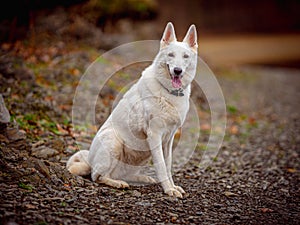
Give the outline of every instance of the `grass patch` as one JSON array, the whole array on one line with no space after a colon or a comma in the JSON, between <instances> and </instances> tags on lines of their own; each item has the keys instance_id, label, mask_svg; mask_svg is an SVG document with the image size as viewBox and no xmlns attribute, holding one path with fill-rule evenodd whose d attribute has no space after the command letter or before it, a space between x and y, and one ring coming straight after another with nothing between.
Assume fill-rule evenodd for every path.
<instances>
[{"instance_id":1,"label":"grass patch","mask_svg":"<svg viewBox=\"0 0 300 225\"><path fill-rule=\"evenodd\" d=\"M231 105L227 105L227 111L231 114L235 114L239 111L238 110L235 106Z\"/></svg>"},{"instance_id":2,"label":"grass patch","mask_svg":"<svg viewBox=\"0 0 300 225\"><path fill-rule=\"evenodd\" d=\"M22 182L20 182L18 183L18 187L19 187L23 189L28 190L30 192L32 192L33 188L33 186L29 184L26 184Z\"/></svg>"}]
</instances>

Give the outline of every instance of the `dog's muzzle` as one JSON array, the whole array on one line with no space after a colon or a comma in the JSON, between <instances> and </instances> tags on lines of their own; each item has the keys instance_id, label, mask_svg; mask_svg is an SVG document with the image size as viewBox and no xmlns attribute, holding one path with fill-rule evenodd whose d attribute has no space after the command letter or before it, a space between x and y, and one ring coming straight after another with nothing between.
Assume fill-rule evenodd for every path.
<instances>
[{"instance_id":1,"label":"dog's muzzle","mask_svg":"<svg viewBox=\"0 0 300 225\"><path fill-rule=\"evenodd\" d=\"M181 83L182 75L182 69L180 67L176 67L173 69L173 73L170 69L169 64L167 64L168 71L170 75L172 83L172 87L177 89L182 87L182 81Z\"/></svg>"}]
</instances>

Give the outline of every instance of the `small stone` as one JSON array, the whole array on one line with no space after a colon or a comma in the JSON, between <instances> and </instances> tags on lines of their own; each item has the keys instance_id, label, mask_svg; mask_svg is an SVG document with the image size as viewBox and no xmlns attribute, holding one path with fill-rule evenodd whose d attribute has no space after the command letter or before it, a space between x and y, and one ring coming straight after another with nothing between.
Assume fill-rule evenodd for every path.
<instances>
[{"instance_id":1,"label":"small stone","mask_svg":"<svg viewBox=\"0 0 300 225\"><path fill-rule=\"evenodd\" d=\"M203 213L200 211L196 211L196 214L197 216L201 216Z\"/></svg>"},{"instance_id":2,"label":"small stone","mask_svg":"<svg viewBox=\"0 0 300 225\"><path fill-rule=\"evenodd\" d=\"M45 143L44 140L41 140L37 142L32 144L32 148L37 148Z\"/></svg>"},{"instance_id":3,"label":"small stone","mask_svg":"<svg viewBox=\"0 0 300 225\"><path fill-rule=\"evenodd\" d=\"M6 133L6 137L7 135L8 139L13 141L22 140L26 138L26 134L25 136L26 133L23 131L21 131L17 128L7 128Z\"/></svg>"},{"instance_id":4,"label":"small stone","mask_svg":"<svg viewBox=\"0 0 300 225\"><path fill-rule=\"evenodd\" d=\"M3 98L1 94L0 95L0 122L3 123L9 123L10 121L10 115L8 109L7 109Z\"/></svg>"},{"instance_id":5,"label":"small stone","mask_svg":"<svg viewBox=\"0 0 300 225\"><path fill-rule=\"evenodd\" d=\"M170 212L169 211L169 215L172 217L176 217L177 219L178 215L177 214Z\"/></svg>"},{"instance_id":6,"label":"small stone","mask_svg":"<svg viewBox=\"0 0 300 225\"><path fill-rule=\"evenodd\" d=\"M28 209L34 209L38 208L34 205L29 203L24 206Z\"/></svg>"},{"instance_id":7,"label":"small stone","mask_svg":"<svg viewBox=\"0 0 300 225\"><path fill-rule=\"evenodd\" d=\"M60 153L56 150L55 149L43 146L41 146L35 149L32 149L32 155L38 158L47 159L56 155Z\"/></svg>"},{"instance_id":8,"label":"small stone","mask_svg":"<svg viewBox=\"0 0 300 225\"><path fill-rule=\"evenodd\" d=\"M64 141L63 140L58 138L58 139L51 140L47 145L52 148L60 152L63 152L66 146Z\"/></svg>"},{"instance_id":9,"label":"small stone","mask_svg":"<svg viewBox=\"0 0 300 225\"><path fill-rule=\"evenodd\" d=\"M37 169L40 173L44 175L45 177L50 178L50 173L48 168L43 161L37 159L34 161L35 165L35 169Z\"/></svg>"},{"instance_id":10,"label":"small stone","mask_svg":"<svg viewBox=\"0 0 300 225\"><path fill-rule=\"evenodd\" d=\"M224 206L221 204L216 203L212 205L216 208L222 208Z\"/></svg>"},{"instance_id":11,"label":"small stone","mask_svg":"<svg viewBox=\"0 0 300 225\"><path fill-rule=\"evenodd\" d=\"M232 192L226 191L225 190L224 195L227 197L233 197L238 196L238 195Z\"/></svg>"},{"instance_id":12,"label":"small stone","mask_svg":"<svg viewBox=\"0 0 300 225\"><path fill-rule=\"evenodd\" d=\"M136 190L135 189L132 193L133 196L136 197L140 197L142 194Z\"/></svg>"}]
</instances>

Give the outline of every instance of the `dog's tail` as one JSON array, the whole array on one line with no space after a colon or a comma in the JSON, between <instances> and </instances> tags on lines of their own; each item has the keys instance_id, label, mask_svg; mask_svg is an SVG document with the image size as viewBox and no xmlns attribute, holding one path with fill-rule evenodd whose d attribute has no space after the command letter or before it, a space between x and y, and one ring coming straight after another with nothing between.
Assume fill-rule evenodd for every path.
<instances>
[{"instance_id":1,"label":"dog's tail","mask_svg":"<svg viewBox=\"0 0 300 225\"><path fill-rule=\"evenodd\" d=\"M71 173L75 175L83 176L87 175L91 173L91 168L87 160L89 152L88 150L80 150L80 151L71 156L67 162L66 167L70 173Z\"/></svg>"}]
</instances>

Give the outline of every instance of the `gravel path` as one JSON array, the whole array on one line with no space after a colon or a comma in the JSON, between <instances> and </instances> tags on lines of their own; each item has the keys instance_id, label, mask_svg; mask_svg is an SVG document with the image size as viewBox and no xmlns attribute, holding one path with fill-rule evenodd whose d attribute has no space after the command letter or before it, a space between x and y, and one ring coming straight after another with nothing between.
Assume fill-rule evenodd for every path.
<instances>
[{"instance_id":1,"label":"gravel path","mask_svg":"<svg viewBox=\"0 0 300 225\"><path fill-rule=\"evenodd\" d=\"M26 117L28 123L22 125L20 131L15 123L1 124L0 170L0 224L179 224L299 224L300 209L299 204L299 147L300 141L299 100L300 72L295 70L261 67L245 67L237 69L216 69L215 73L225 96L228 113L227 118L228 122L226 133L222 147L210 166L202 171L200 163L204 152L203 143L207 142L210 128L208 104L200 92L194 91L193 96L198 107L201 123L201 133L198 146L189 162L174 175L175 182L188 192L184 199L171 198L163 194L160 185L132 186L127 190L117 190L91 182L89 178L74 177L65 170L64 165L65 161L78 147L74 139L88 145L92 137L86 132L75 134L69 129L70 125L64 122L64 118L70 118L72 100L80 72L65 73L76 63L84 70L90 61L89 56L81 52L74 52L61 57L56 64L40 70L41 74L33 74L32 69L19 62L18 66L6 67L14 64L15 58L8 55L1 58L1 91L7 107L18 122L23 121L21 115L39 115L38 119ZM100 112L103 116L99 117L100 123L108 114L114 92L109 90L101 97ZM54 128L48 124L49 119L54 123ZM54 88L48 83L54 83L58 88Z\"/></svg>"},{"instance_id":2,"label":"gravel path","mask_svg":"<svg viewBox=\"0 0 300 225\"><path fill-rule=\"evenodd\" d=\"M223 91L227 108L227 127L222 147L209 166L203 169L203 156L212 154L205 146L211 133L210 109L206 98L199 89L193 87L192 98L200 119L200 137L193 155L184 166L175 165L174 181L186 190L187 194L182 200L165 196L159 184L140 186L132 186L126 190L119 190L91 182L90 178L75 177L66 171L65 162L76 150L88 147L98 127L73 127L71 121L73 96L82 74L100 53L97 49L110 49L114 46L137 39L155 39L161 35L161 23L148 22L134 25L125 20L123 34L111 34L103 33L96 27L80 17L72 18L62 9L55 14L36 20L34 37L11 44L2 43L0 49L0 92L5 104L0 100L0 224L10 225L23 224L41 225L50 224L256 224L299 224L300 210L299 203L300 155L300 120L299 109L300 71L273 67L245 67L229 68L220 66L234 63L245 64L253 63L270 64L274 62L284 65L291 60L297 62L299 58L299 35L222 37L216 38L199 36L201 45L200 52L211 66L215 66L214 71ZM96 122L101 125L110 112L115 98L123 86L131 82L132 74L137 75L146 65L140 64L121 71L108 84L107 88L103 89L97 102L96 113ZM187 130L193 122L191 119L187 124ZM190 130L191 136L195 135L195 130ZM118 64L117 58L111 65ZM182 155L178 152L179 160Z\"/></svg>"}]
</instances>

